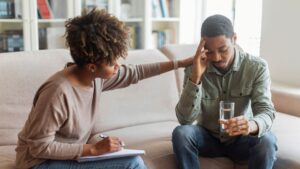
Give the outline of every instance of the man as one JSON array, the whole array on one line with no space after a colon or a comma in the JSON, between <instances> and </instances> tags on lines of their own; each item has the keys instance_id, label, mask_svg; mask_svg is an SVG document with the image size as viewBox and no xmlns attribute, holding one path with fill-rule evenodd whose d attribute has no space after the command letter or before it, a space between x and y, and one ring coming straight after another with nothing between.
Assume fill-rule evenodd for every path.
<instances>
[{"instance_id":1,"label":"man","mask_svg":"<svg viewBox=\"0 0 300 169\"><path fill-rule=\"evenodd\" d=\"M201 30L201 40L194 58L193 66L187 67L185 71L184 89L176 108L176 115L181 125L174 130L172 138L173 148L179 165L181 169L199 169L201 165L199 161L199 156L206 157L227 157L235 161L241 161L248 160L248 165L249 169L271 169L276 158L276 138L270 131L275 115L275 111L271 100L270 83L270 77L267 64L262 58L252 56L244 52L236 46L236 38L231 21L227 18L221 15L214 15L209 17L203 22ZM219 102L222 101L233 101L235 105L234 117L228 120L219 120ZM221 130L221 125L224 125L225 130ZM197 125L191 124L197 120Z\"/></svg>"}]
</instances>

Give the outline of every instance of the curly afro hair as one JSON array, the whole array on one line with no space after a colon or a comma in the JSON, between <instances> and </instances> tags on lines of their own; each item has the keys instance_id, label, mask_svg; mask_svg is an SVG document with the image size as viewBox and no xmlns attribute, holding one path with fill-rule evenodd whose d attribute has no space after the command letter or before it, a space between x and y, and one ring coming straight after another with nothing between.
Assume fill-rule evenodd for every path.
<instances>
[{"instance_id":1,"label":"curly afro hair","mask_svg":"<svg viewBox=\"0 0 300 169\"><path fill-rule=\"evenodd\" d=\"M128 29L123 22L120 21L115 17L108 13L104 10L99 10L95 8L89 12L84 12L82 15L68 20L65 25L66 29L66 45L70 47L70 52L73 59L76 64L80 67L84 65L89 63L100 64L104 63L107 64L113 64L114 61L121 57L125 58L127 54L128 48Z\"/></svg>"}]
</instances>

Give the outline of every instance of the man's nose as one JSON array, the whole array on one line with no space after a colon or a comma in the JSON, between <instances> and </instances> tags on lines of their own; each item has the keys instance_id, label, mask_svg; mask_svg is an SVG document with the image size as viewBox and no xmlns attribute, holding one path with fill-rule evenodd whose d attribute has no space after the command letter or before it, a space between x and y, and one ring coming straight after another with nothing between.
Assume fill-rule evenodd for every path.
<instances>
[{"instance_id":1,"label":"man's nose","mask_svg":"<svg viewBox=\"0 0 300 169\"><path fill-rule=\"evenodd\" d=\"M218 52L214 52L213 54L212 52L211 59L212 61L216 62L221 61L221 54Z\"/></svg>"}]
</instances>

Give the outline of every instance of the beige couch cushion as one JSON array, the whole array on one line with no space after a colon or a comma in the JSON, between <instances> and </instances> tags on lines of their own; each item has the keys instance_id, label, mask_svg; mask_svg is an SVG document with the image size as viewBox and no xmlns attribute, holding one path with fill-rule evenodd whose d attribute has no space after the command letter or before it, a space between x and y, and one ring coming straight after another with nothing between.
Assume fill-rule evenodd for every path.
<instances>
[{"instance_id":1,"label":"beige couch cushion","mask_svg":"<svg viewBox=\"0 0 300 169\"><path fill-rule=\"evenodd\" d=\"M0 146L0 169L11 169L15 168L15 145L12 145L8 146Z\"/></svg>"},{"instance_id":2,"label":"beige couch cushion","mask_svg":"<svg viewBox=\"0 0 300 169\"><path fill-rule=\"evenodd\" d=\"M174 108L178 100L178 97L174 72L170 72L141 81L137 84L132 85L127 88L103 92L101 98L101 111L97 117L94 133L97 133L110 130L142 124L174 120L172 121L177 121ZM167 59L162 53L157 50L139 50L137 51L130 51L129 55L123 63L132 63L136 64L143 63L150 63L163 61L167 61Z\"/></svg>"},{"instance_id":3,"label":"beige couch cushion","mask_svg":"<svg viewBox=\"0 0 300 169\"><path fill-rule=\"evenodd\" d=\"M300 145L299 147L300 139L300 133L299 135L300 127L300 118L295 116L290 115L283 113L277 113L276 116L272 130L276 135L278 139L278 149L277 158L278 158L275 164L276 168L289 169L300 169Z\"/></svg>"}]
</instances>

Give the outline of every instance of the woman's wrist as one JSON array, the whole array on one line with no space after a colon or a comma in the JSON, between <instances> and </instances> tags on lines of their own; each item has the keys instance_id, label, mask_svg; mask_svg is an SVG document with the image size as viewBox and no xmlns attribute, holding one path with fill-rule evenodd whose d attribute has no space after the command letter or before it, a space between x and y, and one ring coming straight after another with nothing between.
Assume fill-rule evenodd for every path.
<instances>
[{"instance_id":1,"label":"woman's wrist","mask_svg":"<svg viewBox=\"0 0 300 169\"><path fill-rule=\"evenodd\" d=\"M173 60L173 67L174 69L178 69L180 66L180 64L178 60Z\"/></svg>"},{"instance_id":2,"label":"woman's wrist","mask_svg":"<svg viewBox=\"0 0 300 169\"><path fill-rule=\"evenodd\" d=\"M82 156L87 156L94 155L94 152L93 154L94 151L93 152L94 147L94 145L90 144L85 144L84 143L83 148Z\"/></svg>"}]
</instances>

